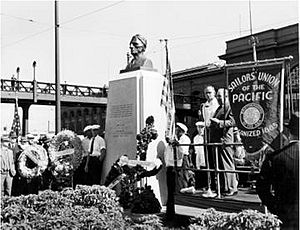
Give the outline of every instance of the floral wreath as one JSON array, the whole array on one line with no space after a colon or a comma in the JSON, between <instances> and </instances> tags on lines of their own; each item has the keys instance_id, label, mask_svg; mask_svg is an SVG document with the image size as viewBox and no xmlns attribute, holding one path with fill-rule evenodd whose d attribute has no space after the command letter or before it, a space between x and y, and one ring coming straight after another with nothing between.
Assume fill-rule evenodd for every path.
<instances>
[{"instance_id":1,"label":"floral wreath","mask_svg":"<svg viewBox=\"0 0 300 230\"><path fill-rule=\"evenodd\" d=\"M25 178L31 179L32 178L40 176L40 174L44 172L48 165L48 156L46 151L42 146L36 145L30 145L29 147L28 145L20 155L18 160L19 168L20 175ZM34 166L35 167L30 167L30 165Z\"/></svg>"},{"instance_id":2,"label":"floral wreath","mask_svg":"<svg viewBox=\"0 0 300 230\"><path fill-rule=\"evenodd\" d=\"M154 129L154 118L153 116L149 116L146 120L146 125L136 137L137 141L137 158L144 161L146 160L146 156L148 148L148 146L151 141L156 139L158 135L156 129Z\"/></svg>"},{"instance_id":3,"label":"floral wreath","mask_svg":"<svg viewBox=\"0 0 300 230\"><path fill-rule=\"evenodd\" d=\"M56 177L65 176L71 176L74 170L78 168L82 160L82 150L81 141L79 137L72 131L68 130L63 130L56 135L50 145L49 150L49 155L52 163L51 170L52 174Z\"/></svg>"}]
</instances>

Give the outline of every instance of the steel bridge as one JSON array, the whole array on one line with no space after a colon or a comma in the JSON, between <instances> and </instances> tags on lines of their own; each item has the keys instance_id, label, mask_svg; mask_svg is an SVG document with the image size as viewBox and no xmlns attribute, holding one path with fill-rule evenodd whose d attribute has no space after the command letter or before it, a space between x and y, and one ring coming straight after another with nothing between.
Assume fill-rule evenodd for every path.
<instances>
[{"instance_id":1,"label":"steel bridge","mask_svg":"<svg viewBox=\"0 0 300 230\"><path fill-rule=\"evenodd\" d=\"M39 82L35 80L31 81L25 81L1 79L1 103L14 103L17 96L18 100L18 104L23 110L23 114L22 131L25 135L28 130L28 124L29 108L32 104L41 105L56 105L55 93L56 95L56 87L55 83ZM61 102L61 106L65 106L70 107L75 106L96 107L101 106L106 107L107 103L107 98L108 88L104 87L99 87L83 86L67 84L61 84L60 87Z\"/></svg>"},{"instance_id":2,"label":"steel bridge","mask_svg":"<svg viewBox=\"0 0 300 230\"><path fill-rule=\"evenodd\" d=\"M1 79L1 103L13 103L17 95L20 104L25 103L29 104L50 105L55 105L55 99L56 87L55 83L51 83L31 81L22 81ZM81 86L75 85L65 84L61 84L61 104L67 106L77 106L81 104L93 106L101 104L106 105L107 103L107 96L108 88L100 87Z\"/></svg>"}]
</instances>

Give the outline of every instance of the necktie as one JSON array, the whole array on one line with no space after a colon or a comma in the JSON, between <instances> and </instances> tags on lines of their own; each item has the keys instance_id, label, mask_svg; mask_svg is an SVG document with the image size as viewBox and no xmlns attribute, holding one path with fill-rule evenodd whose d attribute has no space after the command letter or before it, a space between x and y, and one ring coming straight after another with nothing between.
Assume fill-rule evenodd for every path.
<instances>
[{"instance_id":1,"label":"necktie","mask_svg":"<svg viewBox=\"0 0 300 230\"><path fill-rule=\"evenodd\" d=\"M94 153L93 152L94 147L94 143L95 137L93 137L92 140L91 145L90 154Z\"/></svg>"}]
</instances>

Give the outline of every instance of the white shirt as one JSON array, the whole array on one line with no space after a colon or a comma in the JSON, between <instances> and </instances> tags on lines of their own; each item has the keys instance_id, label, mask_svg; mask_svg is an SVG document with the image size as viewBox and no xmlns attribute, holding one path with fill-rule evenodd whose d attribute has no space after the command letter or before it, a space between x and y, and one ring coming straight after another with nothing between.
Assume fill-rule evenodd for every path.
<instances>
[{"instance_id":1,"label":"white shirt","mask_svg":"<svg viewBox=\"0 0 300 230\"><path fill-rule=\"evenodd\" d=\"M1 146L1 152L0 156L1 166L1 173L4 173L10 170L10 169L14 169L15 165L14 167L13 153L12 150L8 149L7 147Z\"/></svg>"},{"instance_id":2,"label":"white shirt","mask_svg":"<svg viewBox=\"0 0 300 230\"><path fill-rule=\"evenodd\" d=\"M210 101L205 101L207 102L203 103L202 110L202 112L201 110L203 116L206 127L208 127L210 124L210 120L214 115L216 111L219 106L219 104L216 98L214 98Z\"/></svg>"},{"instance_id":3,"label":"white shirt","mask_svg":"<svg viewBox=\"0 0 300 230\"><path fill-rule=\"evenodd\" d=\"M85 156L88 156L89 152L89 150L91 139L90 139L86 137L85 136L81 143L83 150L83 155L82 153L83 157Z\"/></svg>"},{"instance_id":4,"label":"white shirt","mask_svg":"<svg viewBox=\"0 0 300 230\"><path fill-rule=\"evenodd\" d=\"M200 169L200 166L206 166L205 157L204 146L194 146L195 150L196 158L196 165L197 169ZM204 139L203 135L200 135L198 134L194 137L193 142L195 144L202 144L204 143Z\"/></svg>"},{"instance_id":5,"label":"white shirt","mask_svg":"<svg viewBox=\"0 0 300 230\"><path fill-rule=\"evenodd\" d=\"M91 139L89 147L89 152L91 152L91 148L92 142L93 144L93 152L89 155L92 156L99 156L101 155L101 151L102 149L106 149L106 147L104 139L98 135L94 137L94 142L93 142L93 138Z\"/></svg>"},{"instance_id":6,"label":"white shirt","mask_svg":"<svg viewBox=\"0 0 300 230\"><path fill-rule=\"evenodd\" d=\"M189 146L178 146L176 147L177 159L177 166L180 167L182 166L183 159L183 155L189 155ZM168 144L165 150L165 154L164 155L166 166L174 166L174 156L173 149L172 145L170 145ZM181 144L191 144L190 138L187 135L183 134L178 141L180 145Z\"/></svg>"}]
</instances>

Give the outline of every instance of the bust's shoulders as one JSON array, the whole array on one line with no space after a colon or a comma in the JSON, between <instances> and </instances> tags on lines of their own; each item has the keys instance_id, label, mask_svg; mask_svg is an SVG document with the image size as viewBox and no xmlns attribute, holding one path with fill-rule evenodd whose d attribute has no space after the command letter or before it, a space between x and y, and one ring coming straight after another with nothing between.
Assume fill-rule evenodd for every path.
<instances>
[{"instance_id":1,"label":"bust's shoulders","mask_svg":"<svg viewBox=\"0 0 300 230\"><path fill-rule=\"evenodd\" d=\"M144 62L143 67L152 68L153 68L153 64L151 60L145 57L145 61Z\"/></svg>"}]
</instances>

